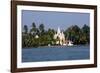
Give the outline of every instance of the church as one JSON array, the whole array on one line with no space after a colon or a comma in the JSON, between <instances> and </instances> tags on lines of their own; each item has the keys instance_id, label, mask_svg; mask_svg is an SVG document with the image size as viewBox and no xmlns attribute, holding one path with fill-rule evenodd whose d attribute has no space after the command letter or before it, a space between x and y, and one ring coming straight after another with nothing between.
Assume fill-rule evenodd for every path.
<instances>
[{"instance_id":1,"label":"church","mask_svg":"<svg viewBox=\"0 0 100 73\"><path fill-rule=\"evenodd\" d=\"M67 45L67 42L66 44L67 40L66 41L65 36L63 32L63 30L62 32L58 26L58 29L54 36L55 41L56 39L56 44L59 45Z\"/></svg>"},{"instance_id":2,"label":"church","mask_svg":"<svg viewBox=\"0 0 100 73\"><path fill-rule=\"evenodd\" d=\"M62 32L58 26L58 29L54 36L54 38L56 41L56 45L62 45L73 46L72 41L66 39L64 34L63 31Z\"/></svg>"}]
</instances>

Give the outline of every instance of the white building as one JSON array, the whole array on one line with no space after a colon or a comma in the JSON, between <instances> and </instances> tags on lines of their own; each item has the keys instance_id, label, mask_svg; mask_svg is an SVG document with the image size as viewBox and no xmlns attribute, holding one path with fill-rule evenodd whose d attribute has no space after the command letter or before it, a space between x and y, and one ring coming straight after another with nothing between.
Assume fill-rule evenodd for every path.
<instances>
[{"instance_id":1,"label":"white building","mask_svg":"<svg viewBox=\"0 0 100 73\"><path fill-rule=\"evenodd\" d=\"M56 40L56 44L61 45L65 45L70 46L74 45L72 43L72 41L65 39L65 34L64 36L63 30L62 32L58 26L58 28L57 33L55 33L54 38Z\"/></svg>"},{"instance_id":2,"label":"white building","mask_svg":"<svg viewBox=\"0 0 100 73\"><path fill-rule=\"evenodd\" d=\"M66 43L65 38L65 34L64 36L63 30L62 32L58 26L58 29L56 34L55 32L54 39L56 39L56 44L65 45Z\"/></svg>"}]
</instances>

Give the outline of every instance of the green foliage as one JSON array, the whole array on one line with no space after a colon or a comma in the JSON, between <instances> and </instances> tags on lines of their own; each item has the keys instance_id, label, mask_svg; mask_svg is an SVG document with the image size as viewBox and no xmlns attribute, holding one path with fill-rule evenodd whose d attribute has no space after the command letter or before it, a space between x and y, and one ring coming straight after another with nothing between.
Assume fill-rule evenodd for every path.
<instances>
[{"instance_id":1,"label":"green foliage","mask_svg":"<svg viewBox=\"0 0 100 73\"><path fill-rule=\"evenodd\" d=\"M88 25L87 27L86 23L82 28L82 32L83 36L80 37L85 41L83 42L89 43L90 42L89 38L90 40L90 29Z\"/></svg>"},{"instance_id":2,"label":"green foliage","mask_svg":"<svg viewBox=\"0 0 100 73\"><path fill-rule=\"evenodd\" d=\"M51 29L45 30L44 24L40 24L38 28L37 28L35 23L33 21L31 29L29 31L31 32L28 32L28 28L27 25L24 25L24 32L22 32L22 46L23 48L28 47L35 47L44 46L48 46L48 44L53 45L55 45L55 42L58 40L59 42L59 39L55 39L57 40L54 39L54 34L57 32L53 29ZM69 40L73 41L74 44L89 44L90 39L89 35L90 37L89 33L90 35L90 29L88 25L87 27L86 23L82 28L80 28L76 25L71 26L67 29L64 31L65 37L68 41ZM35 37L38 36L38 38Z\"/></svg>"},{"instance_id":3,"label":"green foliage","mask_svg":"<svg viewBox=\"0 0 100 73\"><path fill-rule=\"evenodd\" d=\"M89 41L90 38L89 37L90 31L88 30L90 30L89 26L85 25L81 28L80 28L76 25L70 27L66 30L64 31L66 32L64 32L67 39L73 41L75 45L76 44L89 44L90 39Z\"/></svg>"},{"instance_id":4,"label":"green foliage","mask_svg":"<svg viewBox=\"0 0 100 73\"><path fill-rule=\"evenodd\" d=\"M39 29L41 33L44 33L44 24L40 24Z\"/></svg>"},{"instance_id":5,"label":"green foliage","mask_svg":"<svg viewBox=\"0 0 100 73\"><path fill-rule=\"evenodd\" d=\"M27 25L24 25L24 31L26 35L28 31L28 29Z\"/></svg>"}]
</instances>

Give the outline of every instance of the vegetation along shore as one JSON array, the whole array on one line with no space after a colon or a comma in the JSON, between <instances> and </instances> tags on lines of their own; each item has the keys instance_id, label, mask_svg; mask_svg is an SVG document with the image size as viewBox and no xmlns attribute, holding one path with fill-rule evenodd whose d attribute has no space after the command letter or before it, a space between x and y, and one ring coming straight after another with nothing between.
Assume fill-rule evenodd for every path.
<instances>
[{"instance_id":1,"label":"vegetation along shore","mask_svg":"<svg viewBox=\"0 0 100 73\"><path fill-rule=\"evenodd\" d=\"M49 29L45 29L45 28L44 24L40 24L38 28L34 22L33 21L31 28L27 28L29 27L26 25L23 26L22 37L22 48L32 47L47 46L55 46L59 45L58 46L66 44L70 41L75 45L85 45L91 43L89 42L90 40L90 27L88 25L84 24L84 26L80 28L78 25L73 25L68 28L64 30L60 30L62 31L60 32L59 28L58 31L54 29L50 28ZM62 35L61 38L63 35L63 39L61 41L59 36ZM56 39L55 37L56 35Z\"/></svg>"}]
</instances>

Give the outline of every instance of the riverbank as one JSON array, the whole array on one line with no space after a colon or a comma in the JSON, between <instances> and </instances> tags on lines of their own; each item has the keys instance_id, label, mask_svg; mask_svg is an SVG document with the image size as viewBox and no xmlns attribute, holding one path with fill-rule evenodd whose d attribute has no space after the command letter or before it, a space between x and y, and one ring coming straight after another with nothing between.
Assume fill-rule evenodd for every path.
<instances>
[{"instance_id":1,"label":"riverbank","mask_svg":"<svg viewBox=\"0 0 100 73\"><path fill-rule=\"evenodd\" d=\"M85 44L87 45L75 45L71 46L63 45L58 45L48 46L44 46L32 47L27 47L21 49L25 49L30 48L28 49L35 48L57 48L70 47L76 47L85 46L89 46L89 44Z\"/></svg>"}]
</instances>

